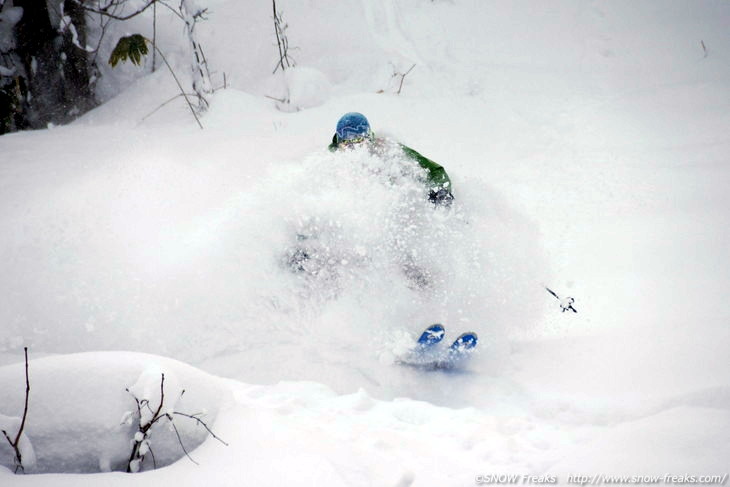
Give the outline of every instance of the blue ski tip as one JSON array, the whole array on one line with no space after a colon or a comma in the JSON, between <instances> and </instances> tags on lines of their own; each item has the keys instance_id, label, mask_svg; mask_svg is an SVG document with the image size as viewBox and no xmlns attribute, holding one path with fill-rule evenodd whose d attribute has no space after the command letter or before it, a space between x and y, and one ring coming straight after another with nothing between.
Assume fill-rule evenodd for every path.
<instances>
[{"instance_id":1,"label":"blue ski tip","mask_svg":"<svg viewBox=\"0 0 730 487\"><path fill-rule=\"evenodd\" d=\"M419 338L417 343L422 346L430 346L435 344L439 342L443 339L445 332L444 327L440 324L434 324L425 329Z\"/></svg>"},{"instance_id":2,"label":"blue ski tip","mask_svg":"<svg viewBox=\"0 0 730 487\"><path fill-rule=\"evenodd\" d=\"M458 370L467 361L477 344L478 338L475 332L466 332L461 335L447 348L440 348L435 345L442 341L445 334L444 327L439 324L433 324L424 331L419 339L417 348L409 354L397 361L400 364L420 368L426 370L440 370L449 371Z\"/></svg>"},{"instance_id":3,"label":"blue ski tip","mask_svg":"<svg viewBox=\"0 0 730 487\"><path fill-rule=\"evenodd\" d=\"M478 338L475 332L465 332L456 339L453 343L450 348L454 351L463 352L467 351L473 348L477 345Z\"/></svg>"}]
</instances>

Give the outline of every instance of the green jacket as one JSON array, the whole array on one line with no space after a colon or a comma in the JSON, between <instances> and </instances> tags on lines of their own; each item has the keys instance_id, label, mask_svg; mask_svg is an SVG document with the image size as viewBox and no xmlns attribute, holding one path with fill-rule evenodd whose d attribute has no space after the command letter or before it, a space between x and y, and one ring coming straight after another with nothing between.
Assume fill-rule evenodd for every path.
<instances>
[{"instance_id":1,"label":"green jacket","mask_svg":"<svg viewBox=\"0 0 730 487\"><path fill-rule=\"evenodd\" d=\"M449 193L453 193L450 179L445 169L437 163L425 157L411 148L399 143L399 145L403 151L404 155L420 165L427 172L426 181L429 190L436 191L442 188L446 189ZM327 148L333 152L337 150L339 146L336 133L333 137L332 142Z\"/></svg>"}]
</instances>

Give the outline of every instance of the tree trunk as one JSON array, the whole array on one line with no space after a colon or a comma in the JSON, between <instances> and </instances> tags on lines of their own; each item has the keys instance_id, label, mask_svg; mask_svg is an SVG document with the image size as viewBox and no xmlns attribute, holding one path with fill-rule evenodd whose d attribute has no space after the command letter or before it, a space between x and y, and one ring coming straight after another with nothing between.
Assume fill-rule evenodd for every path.
<instances>
[{"instance_id":1,"label":"tree trunk","mask_svg":"<svg viewBox=\"0 0 730 487\"><path fill-rule=\"evenodd\" d=\"M25 81L26 79L23 64L16 52L17 42L14 28L22 15L22 10L5 3L0 2L0 50L0 135L6 133L26 128L23 116L23 106L27 90Z\"/></svg>"},{"instance_id":2,"label":"tree trunk","mask_svg":"<svg viewBox=\"0 0 730 487\"><path fill-rule=\"evenodd\" d=\"M23 114L26 125L31 128L44 128L50 123L58 124L67 123L94 106L94 100L89 84L89 62L87 52L73 44L73 36L69 29L61 33L58 25L52 25L47 2L42 0L15 0L14 5L23 8L23 17L16 26L17 40L17 52L25 69L27 92ZM83 9L75 2L67 0L64 4L64 14L70 18L77 30L79 46L85 46L86 25Z\"/></svg>"}]
</instances>

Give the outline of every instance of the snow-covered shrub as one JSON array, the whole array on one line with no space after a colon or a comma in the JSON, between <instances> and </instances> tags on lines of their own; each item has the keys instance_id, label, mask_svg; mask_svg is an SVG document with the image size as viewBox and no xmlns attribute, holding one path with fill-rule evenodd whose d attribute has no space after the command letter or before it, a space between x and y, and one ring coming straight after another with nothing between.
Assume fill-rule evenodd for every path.
<instances>
[{"instance_id":1,"label":"snow-covered shrub","mask_svg":"<svg viewBox=\"0 0 730 487\"><path fill-rule=\"evenodd\" d=\"M201 418L211 426L220 408L227 400L226 390L218 379L183 363L162 357L128 352L93 352L43 358L30 362L30 378L32 390L25 429L24 464L26 473L122 471L127 469L138 426L134 421L137 411L135 397L148 403L155 410L160 402L160 376L165 373L165 393L164 414L172 414L175 410L202 414ZM152 445L156 467L169 465L185 455L181 442L188 452L202 443L208 435L207 429L194 419L181 418L175 422L176 430L170 427L167 421L154 425L147 431ZM13 429L18 419L7 415L23 410L24 390L22 364L14 364L0 368L0 425ZM0 447L0 464L14 470L12 453L6 444ZM139 464L140 469L152 469L152 461Z\"/></svg>"},{"instance_id":2,"label":"snow-covered shrub","mask_svg":"<svg viewBox=\"0 0 730 487\"><path fill-rule=\"evenodd\" d=\"M165 373L160 371L159 386L159 394L156 395L153 387L155 370L149 369L142 374L137 382L132 388L127 390L132 395L137 410L124 412L121 423L131 425L136 424L138 431L134 434L132 442L132 450L126 471L133 473L139 472L143 467L146 458L151 457L153 469L157 467L156 459L152 446L152 430L158 423L167 425L168 429L175 432L182 450L193 463L180 434L175 418L183 417L201 426L223 444L228 445L213 433L202 418L203 413L188 413L176 411L175 407L184 394L185 390L180 391L179 396L165 395Z\"/></svg>"}]
</instances>

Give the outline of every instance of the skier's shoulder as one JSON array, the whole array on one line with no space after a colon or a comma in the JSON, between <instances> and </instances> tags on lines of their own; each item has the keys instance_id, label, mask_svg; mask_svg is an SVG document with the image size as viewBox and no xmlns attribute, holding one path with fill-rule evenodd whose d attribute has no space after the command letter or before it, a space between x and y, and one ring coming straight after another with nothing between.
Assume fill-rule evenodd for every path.
<instances>
[{"instance_id":1,"label":"skier's shoulder","mask_svg":"<svg viewBox=\"0 0 730 487\"><path fill-rule=\"evenodd\" d=\"M414 149L404 144L400 143L400 146L405 155L414 160L418 162L422 165L425 163L430 163L435 164L435 162L429 159Z\"/></svg>"},{"instance_id":2,"label":"skier's shoulder","mask_svg":"<svg viewBox=\"0 0 730 487\"><path fill-rule=\"evenodd\" d=\"M412 156L416 155L423 157L411 148L400 142L398 138L390 132L385 130L374 133L371 142L374 148L383 155L389 155L394 157L398 157L404 155L411 159L416 159Z\"/></svg>"},{"instance_id":3,"label":"skier's shoulder","mask_svg":"<svg viewBox=\"0 0 730 487\"><path fill-rule=\"evenodd\" d=\"M424 156L412 148L403 144L400 144L401 149L406 156L417 163L422 168L427 172L427 178L430 184L435 188L441 188L446 189L450 196L451 186L451 181L444 167L432 160Z\"/></svg>"},{"instance_id":4,"label":"skier's shoulder","mask_svg":"<svg viewBox=\"0 0 730 487\"><path fill-rule=\"evenodd\" d=\"M400 148L407 157L417 162L418 164L426 169L432 170L439 169L444 169L441 165L412 148L404 144L399 143Z\"/></svg>"}]
</instances>

